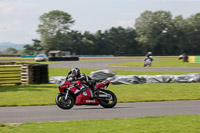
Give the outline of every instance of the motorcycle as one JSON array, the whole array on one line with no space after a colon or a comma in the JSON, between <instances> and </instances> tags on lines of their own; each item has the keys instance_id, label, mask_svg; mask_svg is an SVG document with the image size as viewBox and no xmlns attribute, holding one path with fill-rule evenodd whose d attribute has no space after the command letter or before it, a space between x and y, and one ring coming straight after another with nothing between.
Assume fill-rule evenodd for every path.
<instances>
[{"instance_id":1,"label":"motorcycle","mask_svg":"<svg viewBox=\"0 0 200 133\"><path fill-rule=\"evenodd\" d=\"M144 59L144 67L149 66L150 68L153 60L153 57L151 56L147 57Z\"/></svg>"},{"instance_id":2,"label":"motorcycle","mask_svg":"<svg viewBox=\"0 0 200 133\"><path fill-rule=\"evenodd\" d=\"M62 108L63 109L70 109L75 105L100 105L105 108L110 108L114 107L117 103L117 98L115 94L111 91L107 90L105 90L109 85L110 84L110 80L106 80L99 82L95 82L93 91L89 86L88 87L84 81L76 81L75 83L71 82L70 82L65 79L65 80L62 81L59 86L59 91L60 93L56 96L55 101L58 107Z\"/></svg>"}]
</instances>

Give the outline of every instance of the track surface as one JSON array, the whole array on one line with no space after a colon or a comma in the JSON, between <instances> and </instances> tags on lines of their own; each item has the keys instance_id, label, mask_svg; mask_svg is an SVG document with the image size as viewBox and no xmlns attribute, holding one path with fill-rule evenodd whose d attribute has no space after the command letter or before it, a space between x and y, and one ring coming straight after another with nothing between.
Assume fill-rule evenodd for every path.
<instances>
[{"instance_id":1,"label":"track surface","mask_svg":"<svg viewBox=\"0 0 200 133\"><path fill-rule=\"evenodd\" d=\"M123 70L140 71L177 71L194 72L200 72L200 67L120 67L108 66L108 64L124 62L129 62L140 61L142 60L111 60L109 61L74 61L58 63L49 63L49 67L67 68L71 68L76 67L80 68L97 69L102 69L119 70Z\"/></svg>"},{"instance_id":2,"label":"track surface","mask_svg":"<svg viewBox=\"0 0 200 133\"><path fill-rule=\"evenodd\" d=\"M55 105L51 106L33 106L13 107L0 107L0 123L18 123L36 121L36 122L53 121L63 121L76 120L99 119L124 118L129 118L149 116L163 116L183 114L200 114L200 100L192 100L188 101L176 101L154 102L150 102L128 103L118 103L115 107L110 109L106 109L100 106L75 106L70 110L63 110L56 106Z\"/></svg>"},{"instance_id":3,"label":"track surface","mask_svg":"<svg viewBox=\"0 0 200 133\"><path fill-rule=\"evenodd\" d=\"M109 109L105 109L100 106L76 106L70 110L63 110L54 105L55 106L34 106L12 107L0 107L0 123L18 123L34 121L40 122L49 121L64 121L75 120L98 119L122 118L142 117L147 116L164 116L168 115L187 114L200 114L200 100L192 100L188 101L176 101L156 102L152 102L130 103L118 103L115 108ZM200 72L200 67L150 67L146 68L142 67L116 67L108 66L108 64L121 62L125 62L142 61L140 60L119 60L117 61L75 61L59 63L50 63L48 67L57 67L70 68L77 67L81 68L98 69L122 70L143 71L177 71L196 72Z\"/></svg>"}]
</instances>

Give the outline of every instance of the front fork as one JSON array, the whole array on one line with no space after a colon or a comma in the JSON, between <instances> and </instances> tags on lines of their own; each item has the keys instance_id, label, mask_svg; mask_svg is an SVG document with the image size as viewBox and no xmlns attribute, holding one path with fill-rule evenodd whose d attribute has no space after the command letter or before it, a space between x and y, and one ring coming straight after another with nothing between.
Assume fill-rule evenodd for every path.
<instances>
[{"instance_id":1,"label":"front fork","mask_svg":"<svg viewBox=\"0 0 200 133\"><path fill-rule=\"evenodd\" d=\"M68 89L65 95L65 100L67 100L69 91Z\"/></svg>"}]
</instances>

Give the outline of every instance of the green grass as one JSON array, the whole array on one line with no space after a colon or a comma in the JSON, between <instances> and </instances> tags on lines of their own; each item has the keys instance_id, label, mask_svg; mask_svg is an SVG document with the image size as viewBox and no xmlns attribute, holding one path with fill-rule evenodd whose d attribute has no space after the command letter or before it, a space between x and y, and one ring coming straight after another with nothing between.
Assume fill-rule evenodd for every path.
<instances>
[{"instance_id":1,"label":"green grass","mask_svg":"<svg viewBox=\"0 0 200 133\"><path fill-rule=\"evenodd\" d=\"M92 120L88 120L60 122L44 122L40 123L36 122L31 122L14 125L6 125L4 124L0 125L0 132L3 133L33 133L31 132L38 133L55 133L59 132L76 133L110 133L144 133L199 133L200 131L200 125L199 127L200 119L200 115L179 115L175 116L170 116L150 117L132 118L108 119Z\"/></svg>"},{"instance_id":2,"label":"green grass","mask_svg":"<svg viewBox=\"0 0 200 133\"><path fill-rule=\"evenodd\" d=\"M119 102L133 102L154 101L159 101L180 100L187 100L200 99L200 83L154 83L150 84L142 84L120 85L112 85L112 84L107 88L112 91L117 95L118 101ZM58 90L58 85L54 84L45 84L41 85L19 85L11 86L13 85L7 86L8 85L0 86L0 106L12 106L33 105L51 105L55 104L55 97L59 91Z\"/></svg>"},{"instance_id":3,"label":"green grass","mask_svg":"<svg viewBox=\"0 0 200 133\"><path fill-rule=\"evenodd\" d=\"M48 105L55 104L55 100L54 99L58 92L58 85L52 84L44 84L42 85L4 85L0 86L0 106L12 106L31 105Z\"/></svg>"},{"instance_id":4,"label":"green grass","mask_svg":"<svg viewBox=\"0 0 200 133\"><path fill-rule=\"evenodd\" d=\"M49 68L49 77L56 76L67 76L68 72L72 69L70 68ZM83 68L80 69L81 73L85 73L86 75L90 75L90 72L93 71L97 71L97 69L81 69Z\"/></svg>"},{"instance_id":5,"label":"green grass","mask_svg":"<svg viewBox=\"0 0 200 133\"><path fill-rule=\"evenodd\" d=\"M116 75L178 75L190 73L195 73L193 72L167 72L151 71L133 71L117 70L112 70L118 74ZM70 68L49 68L49 77L58 76L67 76L67 73L72 69ZM85 69L81 68L80 70L81 72L86 74L89 75L90 75L90 72L93 71L97 71L100 69Z\"/></svg>"},{"instance_id":6,"label":"green grass","mask_svg":"<svg viewBox=\"0 0 200 133\"><path fill-rule=\"evenodd\" d=\"M156 61L156 60L152 62L152 67L200 67L200 63L184 63L180 60L172 60ZM138 61L140 62L127 62L119 63L109 64L109 66L118 66L133 67L143 67L144 63L143 61Z\"/></svg>"},{"instance_id":7,"label":"green grass","mask_svg":"<svg viewBox=\"0 0 200 133\"><path fill-rule=\"evenodd\" d=\"M112 85L108 88L112 91L117 95L119 103L120 102L135 102L154 101L165 101L184 100L191 100L200 99L200 83L153 83L149 84L141 84L121 85Z\"/></svg>"},{"instance_id":8,"label":"green grass","mask_svg":"<svg viewBox=\"0 0 200 133\"><path fill-rule=\"evenodd\" d=\"M58 132L64 132L71 133L78 132L76 133L83 132L88 133L92 132L96 133L103 132L120 132L135 133L139 132L158 133L163 132L168 133L175 133L179 132L184 133L196 133L200 132L200 115L180 115L176 116L172 116L152 117L115 119L105 120L106 119L98 120L72 121L64 122L45 122L41 123L31 122L14 125L8 125L0 123L0 132L3 133L30 133L34 132L38 133L47 132L51 133ZM118 102L131 102L154 101L183 100L187 100L200 99L200 83L154 83L150 84L142 84L120 85L110 85L108 88L116 94L118 98ZM39 105L51 105L55 104L55 97L58 92L58 85L52 84L45 84L41 85L6 85L0 86L0 106L8 106ZM178 75L180 74L191 73L189 72L152 72L130 71L124 71L116 70L118 75L149 75L174 74ZM49 68L49 76L65 76L71 68ZM81 69L81 71L89 75L91 71L95 71L98 69Z\"/></svg>"},{"instance_id":9,"label":"green grass","mask_svg":"<svg viewBox=\"0 0 200 133\"><path fill-rule=\"evenodd\" d=\"M118 98L118 102L130 102L151 101L155 101L178 100L183 100L200 99L200 83L153 83L149 84L139 84L123 85L125 84L119 85L110 85L108 89L112 90L116 94ZM11 106L34 105L52 105L56 103L54 99L58 92L58 85L54 84L38 84L36 85L0 85L0 106ZM143 75L174 74L185 74L185 72L154 72L122 71L116 71L118 75ZM71 68L49 68L49 77L56 76L65 76ZM91 71L97 71L94 69L80 69L89 76Z\"/></svg>"}]
</instances>

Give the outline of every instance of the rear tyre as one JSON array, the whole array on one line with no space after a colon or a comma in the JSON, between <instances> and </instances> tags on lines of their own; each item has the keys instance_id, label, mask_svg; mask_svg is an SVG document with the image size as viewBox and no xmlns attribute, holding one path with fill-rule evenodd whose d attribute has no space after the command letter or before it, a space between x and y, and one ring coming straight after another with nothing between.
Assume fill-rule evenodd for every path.
<instances>
[{"instance_id":1,"label":"rear tyre","mask_svg":"<svg viewBox=\"0 0 200 133\"><path fill-rule=\"evenodd\" d=\"M110 97L109 98L99 99L100 105L104 107L105 108L110 108L114 107L117 103L117 98L115 94L111 91L107 90L102 90L108 94L110 94Z\"/></svg>"},{"instance_id":2,"label":"rear tyre","mask_svg":"<svg viewBox=\"0 0 200 133\"><path fill-rule=\"evenodd\" d=\"M60 93L56 96L55 101L57 105L58 106L63 109L71 109L74 105L75 104L74 99L69 93L68 96L68 97L65 101L65 94L64 93Z\"/></svg>"}]
</instances>

